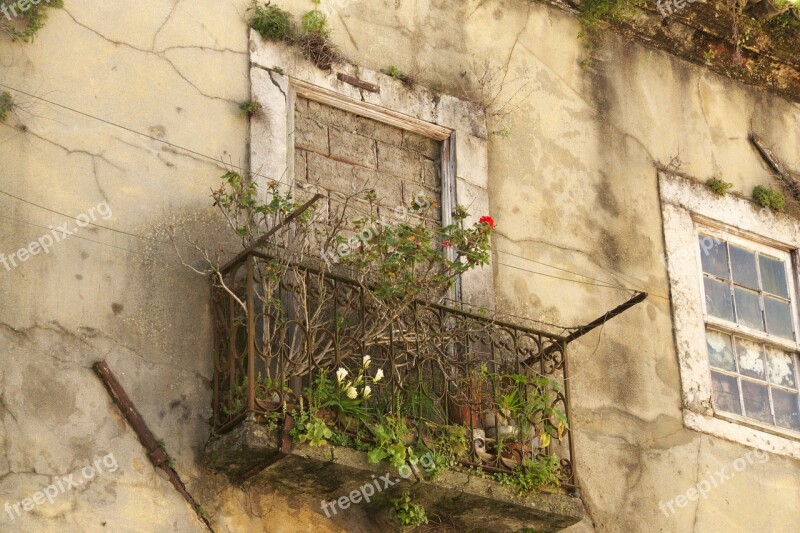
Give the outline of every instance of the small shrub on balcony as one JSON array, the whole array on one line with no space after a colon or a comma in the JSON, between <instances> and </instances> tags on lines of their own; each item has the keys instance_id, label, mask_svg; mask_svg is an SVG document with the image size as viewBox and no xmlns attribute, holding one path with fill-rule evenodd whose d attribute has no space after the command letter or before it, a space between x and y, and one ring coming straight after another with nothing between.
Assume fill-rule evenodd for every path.
<instances>
[{"instance_id":1,"label":"small shrub on balcony","mask_svg":"<svg viewBox=\"0 0 800 533\"><path fill-rule=\"evenodd\" d=\"M454 208L452 225L434 226L412 220L438 204L420 194L406 206L408 220L388 220L379 215L381 204L374 191L357 191L340 202L343 207L297 212L300 202L274 182L262 194L251 180L230 171L212 198L246 249L269 230L274 237L226 270L206 251L216 301L226 328L218 353L225 358L237 352L238 364L221 363L216 427L249 413L277 428L276 418L294 418L293 440L315 446L346 445L365 452L369 462L387 462L399 470L428 461L427 475L468 464L489 466L507 473L499 480L527 490L557 484L561 471L560 460L550 456L550 441L562 439L568 426L554 399L560 394L554 382L536 373L543 371L538 364L528 367L524 361L537 351L553 360L544 339L526 347L533 334L518 332L520 342L498 344L509 351L492 355L490 364L469 347L492 337L492 321L480 315L458 314L435 304L447 295L460 275L489 261L489 243L496 222L487 214L468 224L469 214L461 207ZM249 353L255 353L258 375L250 388L244 371ZM255 312L257 335L247 337L248 313ZM359 206L358 215L352 219L345 207L352 202ZM326 250L338 250L337 262L331 263Z\"/></svg>"}]
</instances>

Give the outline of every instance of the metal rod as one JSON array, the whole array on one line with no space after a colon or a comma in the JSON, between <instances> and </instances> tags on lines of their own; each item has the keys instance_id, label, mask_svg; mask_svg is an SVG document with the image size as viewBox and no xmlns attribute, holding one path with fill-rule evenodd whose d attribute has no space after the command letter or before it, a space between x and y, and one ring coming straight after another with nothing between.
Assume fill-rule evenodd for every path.
<instances>
[{"instance_id":1,"label":"metal rod","mask_svg":"<svg viewBox=\"0 0 800 533\"><path fill-rule=\"evenodd\" d=\"M645 300L649 295L644 292L637 292L631 299L609 311L600 317L585 325L577 328L563 339L565 343L571 342L600 326L606 322Z\"/></svg>"},{"instance_id":2,"label":"metal rod","mask_svg":"<svg viewBox=\"0 0 800 533\"><path fill-rule=\"evenodd\" d=\"M112 399L135 432L140 442L147 452L148 457L154 466L163 470L173 486L191 506L212 533L211 523L199 513L200 506L188 492L176 471L167 464L168 454L160 445L131 400L105 361L98 361L93 365L93 369L103 383Z\"/></svg>"},{"instance_id":3,"label":"metal rod","mask_svg":"<svg viewBox=\"0 0 800 533\"><path fill-rule=\"evenodd\" d=\"M572 471L572 476L570 480L571 484L577 487L579 483L577 471L577 463L575 454L574 439L574 434L572 428L573 419L571 409L571 402L570 387L571 381L569 378L569 365L566 351L567 347L566 343L562 343L561 349L564 356L563 378L565 401L565 413L569 426L567 430L569 441L570 464Z\"/></svg>"},{"instance_id":4,"label":"metal rod","mask_svg":"<svg viewBox=\"0 0 800 533\"><path fill-rule=\"evenodd\" d=\"M282 221L273 227L249 246L237 255L220 269L220 273L225 273L256 249L263 244L273 235L279 230L298 217L320 199L324 196L321 194L317 193L312 198L290 214Z\"/></svg>"},{"instance_id":5,"label":"metal rod","mask_svg":"<svg viewBox=\"0 0 800 533\"><path fill-rule=\"evenodd\" d=\"M247 261L247 312L248 328L247 332L248 342L247 348L248 354L248 389L247 408L251 413L255 408L255 309L254 300L255 296L254 291L254 259L248 256Z\"/></svg>"}]
</instances>

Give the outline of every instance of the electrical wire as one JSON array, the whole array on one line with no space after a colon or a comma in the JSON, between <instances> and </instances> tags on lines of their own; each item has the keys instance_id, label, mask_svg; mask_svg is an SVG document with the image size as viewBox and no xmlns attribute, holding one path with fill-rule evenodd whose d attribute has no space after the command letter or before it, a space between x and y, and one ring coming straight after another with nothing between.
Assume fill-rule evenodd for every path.
<instances>
[{"instance_id":1,"label":"electrical wire","mask_svg":"<svg viewBox=\"0 0 800 533\"><path fill-rule=\"evenodd\" d=\"M566 281L587 285L633 292L637 292L636 290L612 285L600 284L560 277L535 271L506 263L500 262L498 264L511 268L546 277Z\"/></svg>"},{"instance_id":2,"label":"electrical wire","mask_svg":"<svg viewBox=\"0 0 800 533\"><path fill-rule=\"evenodd\" d=\"M169 241L163 241L153 238L112 228L87 221L84 222L89 225L110 231L134 237L164 244L169 244ZM0 193L15 199L19 201L36 207L44 210L70 219L74 220L77 218L61 212L35 203L24 199L2 190L0 190Z\"/></svg>"},{"instance_id":3,"label":"electrical wire","mask_svg":"<svg viewBox=\"0 0 800 533\"><path fill-rule=\"evenodd\" d=\"M220 164L227 168L229 167L254 176L261 177L279 184L285 186L302 188L294 184L284 183L265 175L249 171L244 168L223 160L170 142L134 129L71 107L61 104L8 85L0 82L0 87L8 89L80 115L143 137L189 153L197 156ZM419 184L405 179L401 177L395 176L398 181L419 185Z\"/></svg>"},{"instance_id":4,"label":"electrical wire","mask_svg":"<svg viewBox=\"0 0 800 533\"><path fill-rule=\"evenodd\" d=\"M529 258L519 255L503 250L497 250L498 252L531 262L537 264L584 278L588 280L611 285L611 282L595 278L559 267ZM635 290L619 285L614 285L618 288L626 290Z\"/></svg>"},{"instance_id":5,"label":"electrical wire","mask_svg":"<svg viewBox=\"0 0 800 533\"><path fill-rule=\"evenodd\" d=\"M17 92L24 95L47 103L108 125L148 139L220 164L226 168L230 167L250 175L264 178L275 184L308 192L305 188L296 184L278 181L257 172L251 172L230 162L184 147L97 116L44 98L0 82L0 87ZM601 282L601 284L593 283L555 276L504 263L499 264L545 277L587 285L635 292L635 290L620 286L615 286L587 276L513 254L509 252L502 252L531 262L559 270L594 281ZM164 243L155 239L93 224L102 228L136 237ZM0 191L19 200L53 212L63 216L69 216L64 214L16 197L4 191ZM349 204L349 208L367 215L374 215L372 213ZM349 203L328 195L328 200L344 205ZM397 178L402 181L408 181L401 178Z\"/></svg>"},{"instance_id":6,"label":"electrical wire","mask_svg":"<svg viewBox=\"0 0 800 533\"><path fill-rule=\"evenodd\" d=\"M132 250L122 247L98 241L84 237L78 236L73 233L63 239L74 237L78 239L84 240L117 249L129 252L134 253ZM0 217L24 224L52 231L52 228L37 224L31 222L0 214Z\"/></svg>"}]
</instances>

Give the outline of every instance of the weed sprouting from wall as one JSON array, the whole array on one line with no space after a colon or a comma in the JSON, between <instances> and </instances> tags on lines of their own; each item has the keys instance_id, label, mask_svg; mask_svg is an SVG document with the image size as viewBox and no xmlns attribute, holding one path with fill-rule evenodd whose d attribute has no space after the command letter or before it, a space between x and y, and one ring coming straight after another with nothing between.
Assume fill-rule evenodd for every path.
<instances>
[{"instance_id":1,"label":"weed sprouting from wall","mask_svg":"<svg viewBox=\"0 0 800 533\"><path fill-rule=\"evenodd\" d=\"M260 6L255 1L251 8L253 15L249 22L251 27L259 33L262 37L266 39L290 42L293 37L294 29L291 14L277 7L268 5Z\"/></svg>"},{"instance_id":2,"label":"weed sprouting from wall","mask_svg":"<svg viewBox=\"0 0 800 533\"><path fill-rule=\"evenodd\" d=\"M0 122L3 122L7 119L8 115L12 110L14 106L13 98L11 94L7 92L3 92L0 96Z\"/></svg>"},{"instance_id":3,"label":"weed sprouting from wall","mask_svg":"<svg viewBox=\"0 0 800 533\"><path fill-rule=\"evenodd\" d=\"M240 104L239 106L240 114L241 116L250 118L258 114L262 110L262 106L260 102L256 101L248 101Z\"/></svg>"},{"instance_id":4,"label":"weed sprouting from wall","mask_svg":"<svg viewBox=\"0 0 800 533\"><path fill-rule=\"evenodd\" d=\"M44 27L47 17L47 9L52 8L64 8L63 0L40 0L38 4L33 4L28 0L0 0L0 31L9 35L12 41L32 42L40 30Z\"/></svg>"},{"instance_id":5,"label":"weed sprouting from wall","mask_svg":"<svg viewBox=\"0 0 800 533\"><path fill-rule=\"evenodd\" d=\"M330 70L333 64L341 61L342 57L338 49L330 40L330 30L328 20L325 14L317 9L307 12L303 17L299 26L294 20L290 13L267 3L263 6L254 1L249 11L253 12L248 24L265 39L289 43L298 47L303 55L321 69Z\"/></svg>"},{"instance_id":6,"label":"weed sprouting from wall","mask_svg":"<svg viewBox=\"0 0 800 533\"><path fill-rule=\"evenodd\" d=\"M716 178L713 178L706 181L706 185L716 194L720 196L726 196L728 192L733 186L733 184Z\"/></svg>"},{"instance_id":7,"label":"weed sprouting from wall","mask_svg":"<svg viewBox=\"0 0 800 533\"><path fill-rule=\"evenodd\" d=\"M781 212L785 209L786 197L779 191L774 189L761 186L756 186L753 190L752 195L755 202L763 207L771 209L775 211Z\"/></svg>"}]
</instances>

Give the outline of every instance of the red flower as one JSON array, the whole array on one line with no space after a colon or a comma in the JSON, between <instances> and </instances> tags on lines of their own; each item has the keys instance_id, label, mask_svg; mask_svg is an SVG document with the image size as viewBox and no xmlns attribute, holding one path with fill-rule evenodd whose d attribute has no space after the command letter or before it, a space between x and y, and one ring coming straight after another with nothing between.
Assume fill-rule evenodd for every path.
<instances>
[{"instance_id":1,"label":"red flower","mask_svg":"<svg viewBox=\"0 0 800 533\"><path fill-rule=\"evenodd\" d=\"M452 245L452 244L450 241L446 240L443 241L442 242L442 246L445 247L451 247Z\"/></svg>"},{"instance_id":2,"label":"red flower","mask_svg":"<svg viewBox=\"0 0 800 533\"><path fill-rule=\"evenodd\" d=\"M495 227L495 223L494 219L490 216L483 216L479 218L479 223L489 225L490 229Z\"/></svg>"}]
</instances>

